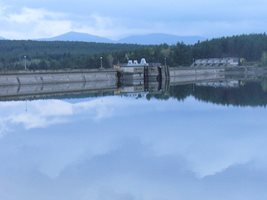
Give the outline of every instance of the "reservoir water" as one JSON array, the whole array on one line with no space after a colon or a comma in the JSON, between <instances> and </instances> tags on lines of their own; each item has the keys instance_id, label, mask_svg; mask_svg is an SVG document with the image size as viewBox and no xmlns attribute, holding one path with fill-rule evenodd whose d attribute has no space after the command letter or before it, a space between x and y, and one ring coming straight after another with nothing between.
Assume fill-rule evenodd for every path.
<instances>
[{"instance_id":1,"label":"reservoir water","mask_svg":"<svg viewBox=\"0 0 267 200\"><path fill-rule=\"evenodd\" d=\"M167 89L156 92L147 91L118 94L71 96L49 99L17 99L4 100L0 102L0 200L129 200L171 200L175 199L188 200L234 200L238 199L247 200L265 200L267 196L267 90L267 83L264 78L259 80L239 80L193 83L168 87Z\"/></svg>"}]
</instances>

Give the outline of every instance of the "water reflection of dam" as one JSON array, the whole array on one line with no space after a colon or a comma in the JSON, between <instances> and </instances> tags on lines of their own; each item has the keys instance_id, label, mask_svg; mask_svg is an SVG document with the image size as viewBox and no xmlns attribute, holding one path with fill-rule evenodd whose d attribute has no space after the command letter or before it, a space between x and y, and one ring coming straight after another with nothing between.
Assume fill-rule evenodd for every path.
<instances>
[{"instance_id":1,"label":"water reflection of dam","mask_svg":"<svg viewBox=\"0 0 267 200\"><path fill-rule=\"evenodd\" d=\"M26 85L22 85L0 86L0 101L13 100L35 99L52 98L58 98L86 96L99 96L112 95L135 94L149 92L154 94L167 92L170 86L188 84L197 82L222 80L222 77L215 79L212 77L209 78L207 77L191 77L186 77L186 79L182 79L179 81L175 79L168 80L164 80L161 82L157 81L145 83L141 81L137 83L135 82L131 84L123 85L118 86L116 81L108 81L86 82L65 83L57 84L44 84ZM175 80L175 82L171 81Z\"/></svg>"},{"instance_id":2,"label":"water reflection of dam","mask_svg":"<svg viewBox=\"0 0 267 200\"><path fill-rule=\"evenodd\" d=\"M29 74L27 78L22 78L18 81L24 80L25 84L11 84L9 85L5 84L3 75L0 84L0 101L13 100L35 99L52 98L80 97L93 96L115 95L148 93L154 94L158 94L167 92L171 86L191 84L196 83L203 86L212 84L214 85L218 84L222 86L229 84L223 81L233 80L233 77L227 79L224 73L217 70L213 71L179 70L170 70L170 76L167 78L157 80L153 79L149 80L140 79L123 82L118 83L117 79L111 77L114 77L113 71L105 72L101 74L97 73L93 73L82 77L84 79L79 80L80 76L78 74L74 75L78 80L73 82L61 81L60 80L56 83L44 83L44 76L41 78L37 76L31 78ZM34 84L27 84L26 80L28 81L32 79L32 81L38 81ZM64 79L71 78L65 75ZM12 80L16 82L13 75L12 74L13 79ZM56 77L51 76L56 80ZM239 77L240 80L243 77Z\"/></svg>"}]
</instances>

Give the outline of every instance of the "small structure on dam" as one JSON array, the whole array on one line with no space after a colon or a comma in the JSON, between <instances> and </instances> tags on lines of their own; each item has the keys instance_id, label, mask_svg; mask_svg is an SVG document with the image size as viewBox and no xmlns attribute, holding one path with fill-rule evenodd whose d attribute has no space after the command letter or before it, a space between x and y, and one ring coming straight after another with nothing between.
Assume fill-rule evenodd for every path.
<instances>
[{"instance_id":1,"label":"small structure on dam","mask_svg":"<svg viewBox=\"0 0 267 200\"><path fill-rule=\"evenodd\" d=\"M119 65L114 65L114 69L118 70L118 80L119 80L124 83L135 83L140 84L138 83L143 82L145 83L149 81L160 81L164 79L168 78L169 74L168 70L168 66L164 65L164 66L159 63L147 63L145 59L143 57L139 63L137 60L128 60L128 63L123 64Z\"/></svg>"},{"instance_id":2,"label":"small structure on dam","mask_svg":"<svg viewBox=\"0 0 267 200\"><path fill-rule=\"evenodd\" d=\"M147 63L145 58L142 58L139 64L137 60L128 60L128 63L126 63L118 66L122 69L128 71L131 69L136 69L148 66L151 64Z\"/></svg>"},{"instance_id":3,"label":"small structure on dam","mask_svg":"<svg viewBox=\"0 0 267 200\"><path fill-rule=\"evenodd\" d=\"M231 67L235 66L239 66L241 64L241 60L240 58L230 57L228 58L211 58L201 59L197 59L193 62L192 67L206 67L204 66L211 67L211 66L214 67L231 66Z\"/></svg>"}]
</instances>

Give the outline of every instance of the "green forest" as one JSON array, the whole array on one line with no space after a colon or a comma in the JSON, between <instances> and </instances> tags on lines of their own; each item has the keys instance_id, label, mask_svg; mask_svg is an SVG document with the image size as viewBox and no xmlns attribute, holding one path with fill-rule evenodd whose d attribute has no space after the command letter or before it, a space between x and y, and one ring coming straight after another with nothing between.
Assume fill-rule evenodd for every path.
<instances>
[{"instance_id":1,"label":"green forest","mask_svg":"<svg viewBox=\"0 0 267 200\"><path fill-rule=\"evenodd\" d=\"M55 42L33 41L20 41L0 40L0 69L5 70L24 69L26 59L27 68L32 70L43 69L87 69L98 68L100 65L100 57L103 57L103 66L108 69L115 64L127 62L127 59L135 59L139 60L144 57L149 63L157 62L164 63L166 58L168 65L173 67L184 66L189 66L193 63L194 59L220 57L235 57L244 58L247 63L256 63L262 66L267 65L267 34L252 34L248 35L241 35L229 37L225 37L199 42L193 45L188 45L181 43L174 45L169 45L165 44L159 45L143 45L121 44L92 43L84 42Z\"/></svg>"}]
</instances>

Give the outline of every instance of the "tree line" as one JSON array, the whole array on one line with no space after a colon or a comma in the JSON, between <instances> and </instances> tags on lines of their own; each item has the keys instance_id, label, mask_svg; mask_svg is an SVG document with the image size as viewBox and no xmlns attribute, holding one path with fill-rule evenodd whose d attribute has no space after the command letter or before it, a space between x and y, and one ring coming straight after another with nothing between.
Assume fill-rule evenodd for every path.
<instances>
[{"instance_id":1,"label":"tree line","mask_svg":"<svg viewBox=\"0 0 267 200\"><path fill-rule=\"evenodd\" d=\"M199 42L193 45L187 45L183 43L178 43L175 45L169 45L165 44L159 45L145 45L123 44L90 43L84 42L61 42L27 41L10 41L6 40L0 41L0 70L24 69L25 62L24 55L26 59L27 68L32 69L53 69L96 68L100 67L100 57L102 57L103 66L110 69L114 64L125 63L128 59L139 60L144 57L149 62L154 62L165 63L165 59L168 65L173 66L190 66L195 59L204 58L236 57L243 58L248 62L256 62L262 65L267 65L267 37L265 33L263 34L237 35L238 36L225 37Z\"/></svg>"}]
</instances>

